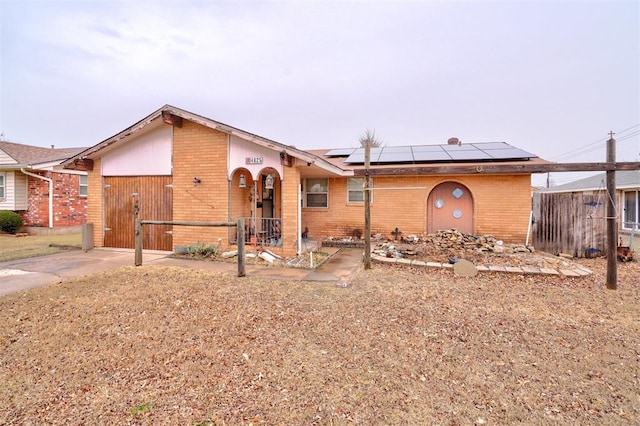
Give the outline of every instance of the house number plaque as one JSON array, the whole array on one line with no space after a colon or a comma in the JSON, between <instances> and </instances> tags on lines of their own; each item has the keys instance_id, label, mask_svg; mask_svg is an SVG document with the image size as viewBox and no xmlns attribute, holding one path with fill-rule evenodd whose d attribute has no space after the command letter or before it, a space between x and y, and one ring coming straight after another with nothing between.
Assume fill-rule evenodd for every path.
<instances>
[{"instance_id":1,"label":"house number plaque","mask_svg":"<svg viewBox=\"0 0 640 426\"><path fill-rule=\"evenodd\" d=\"M257 164L263 164L263 157L246 157L246 164L250 165Z\"/></svg>"}]
</instances>

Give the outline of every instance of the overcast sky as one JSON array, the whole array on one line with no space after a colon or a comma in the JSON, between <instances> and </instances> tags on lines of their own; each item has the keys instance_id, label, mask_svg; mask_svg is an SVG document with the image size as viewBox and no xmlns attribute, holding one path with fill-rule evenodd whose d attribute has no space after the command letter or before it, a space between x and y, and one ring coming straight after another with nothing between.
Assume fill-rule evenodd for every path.
<instances>
[{"instance_id":1,"label":"overcast sky","mask_svg":"<svg viewBox=\"0 0 640 426\"><path fill-rule=\"evenodd\" d=\"M451 136L466 142L504 141L551 161L604 161L607 132L616 131L618 161L640 161L640 1L524 1L306 2L56 1L0 0L1 47L0 128L3 139L32 145L65 147L92 146L120 131L167 103L301 149L353 147L368 128L387 145L442 144ZM557 185L574 179L565 174L551 174Z\"/></svg>"}]
</instances>

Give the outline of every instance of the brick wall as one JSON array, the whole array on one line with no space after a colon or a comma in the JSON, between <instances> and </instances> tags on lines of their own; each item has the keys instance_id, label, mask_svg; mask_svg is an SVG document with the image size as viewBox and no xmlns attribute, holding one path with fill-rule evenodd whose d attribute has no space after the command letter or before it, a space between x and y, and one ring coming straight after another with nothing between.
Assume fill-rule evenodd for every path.
<instances>
[{"instance_id":1,"label":"brick wall","mask_svg":"<svg viewBox=\"0 0 640 426\"><path fill-rule=\"evenodd\" d=\"M104 221L103 217L104 203L104 193L103 178L101 175L101 159L96 159L94 162L94 166L92 171L88 172L88 194L87 223L93 223L94 239L93 237L94 247L104 247L104 240L103 236L104 232Z\"/></svg>"},{"instance_id":2,"label":"brick wall","mask_svg":"<svg viewBox=\"0 0 640 426\"><path fill-rule=\"evenodd\" d=\"M182 128L174 127L173 156L173 221L229 221L229 186L226 173L227 165L228 135L184 119ZM223 246L228 240L228 227L195 227L173 226L173 246L187 246L198 242L217 243L218 238L222 239ZM198 177L201 181L197 186L193 184L194 177Z\"/></svg>"},{"instance_id":3,"label":"brick wall","mask_svg":"<svg viewBox=\"0 0 640 426\"><path fill-rule=\"evenodd\" d=\"M79 196L79 175L73 174L53 172L36 172L41 176L53 179L53 227L77 226L87 222L87 197ZM28 175L27 180L28 193L27 210L22 214L25 226L36 227L49 227L49 182Z\"/></svg>"},{"instance_id":4,"label":"brick wall","mask_svg":"<svg viewBox=\"0 0 640 426\"><path fill-rule=\"evenodd\" d=\"M300 181L300 169L293 167L284 167L284 175L282 183L282 232L283 236L282 253L285 256L291 256L297 254L297 241L298 211L298 192Z\"/></svg>"},{"instance_id":5,"label":"brick wall","mask_svg":"<svg viewBox=\"0 0 640 426\"><path fill-rule=\"evenodd\" d=\"M391 232L397 227L406 235L414 234L423 236L427 231L427 201L430 191L441 182L452 181L463 184L471 191L474 202L474 233L478 235L490 234L507 242L525 242L531 204L530 175L495 176L460 176L448 177L422 176L378 177L373 179L373 188L387 188L411 187L420 189L374 190L371 211L372 236L378 233L393 239ZM302 216L302 227L310 227L310 237L319 238L364 235L364 210L363 203L347 203L347 178L334 178L329 180L329 209L318 209L304 208Z\"/></svg>"}]
</instances>

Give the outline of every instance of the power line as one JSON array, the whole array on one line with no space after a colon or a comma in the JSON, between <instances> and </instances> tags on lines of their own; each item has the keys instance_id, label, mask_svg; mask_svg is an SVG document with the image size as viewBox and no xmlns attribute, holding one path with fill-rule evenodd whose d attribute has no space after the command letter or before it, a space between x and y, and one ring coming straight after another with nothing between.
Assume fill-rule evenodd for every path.
<instances>
[{"instance_id":1,"label":"power line","mask_svg":"<svg viewBox=\"0 0 640 426\"><path fill-rule=\"evenodd\" d=\"M635 133L632 133L616 139L617 142L621 142L632 138L636 136L640 135L640 131L636 131Z\"/></svg>"},{"instance_id":2,"label":"power line","mask_svg":"<svg viewBox=\"0 0 640 426\"><path fill-rule=\"evenodd\" d=\"M564 158L565 158L588 153L596 151L598 149L602 149L608 138L603 138L584 146L567 152L551 158L557 161ZM625 135L616 140L618 141L623 141L640 134L640 131L637 131L629 135ZM618 135L640 126L640 122L616 133Z\"/></svg>"}]
</instances>

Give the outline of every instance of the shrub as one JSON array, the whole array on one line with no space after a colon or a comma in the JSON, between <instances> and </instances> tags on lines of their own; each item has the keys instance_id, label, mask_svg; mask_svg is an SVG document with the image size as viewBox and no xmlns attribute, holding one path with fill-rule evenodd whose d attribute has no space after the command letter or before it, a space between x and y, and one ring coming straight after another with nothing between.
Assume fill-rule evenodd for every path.
<instances>
[{"instance_id":1,"label":"shrub","mask_svg":"<svg viewBox=\"0 0 640 426\"><path fill-rule=\"evenodd\" d=\"M23 223L22 217L18 214L12 211L0 211L0 231L4 233L16 234L18 230L22 227Z\"/></svg>"},{"instance_id":2,"label":"shrub","mask_svg":"<svg viewBox=\"0 0 640 426\"><path fill-rule=\"evenodd\" d=\"M217 254L218 248L216 245L199 242L198 243L190 245L187 250L189 255L200 257L211 257Z\"/></svg>"}]
</instances>

